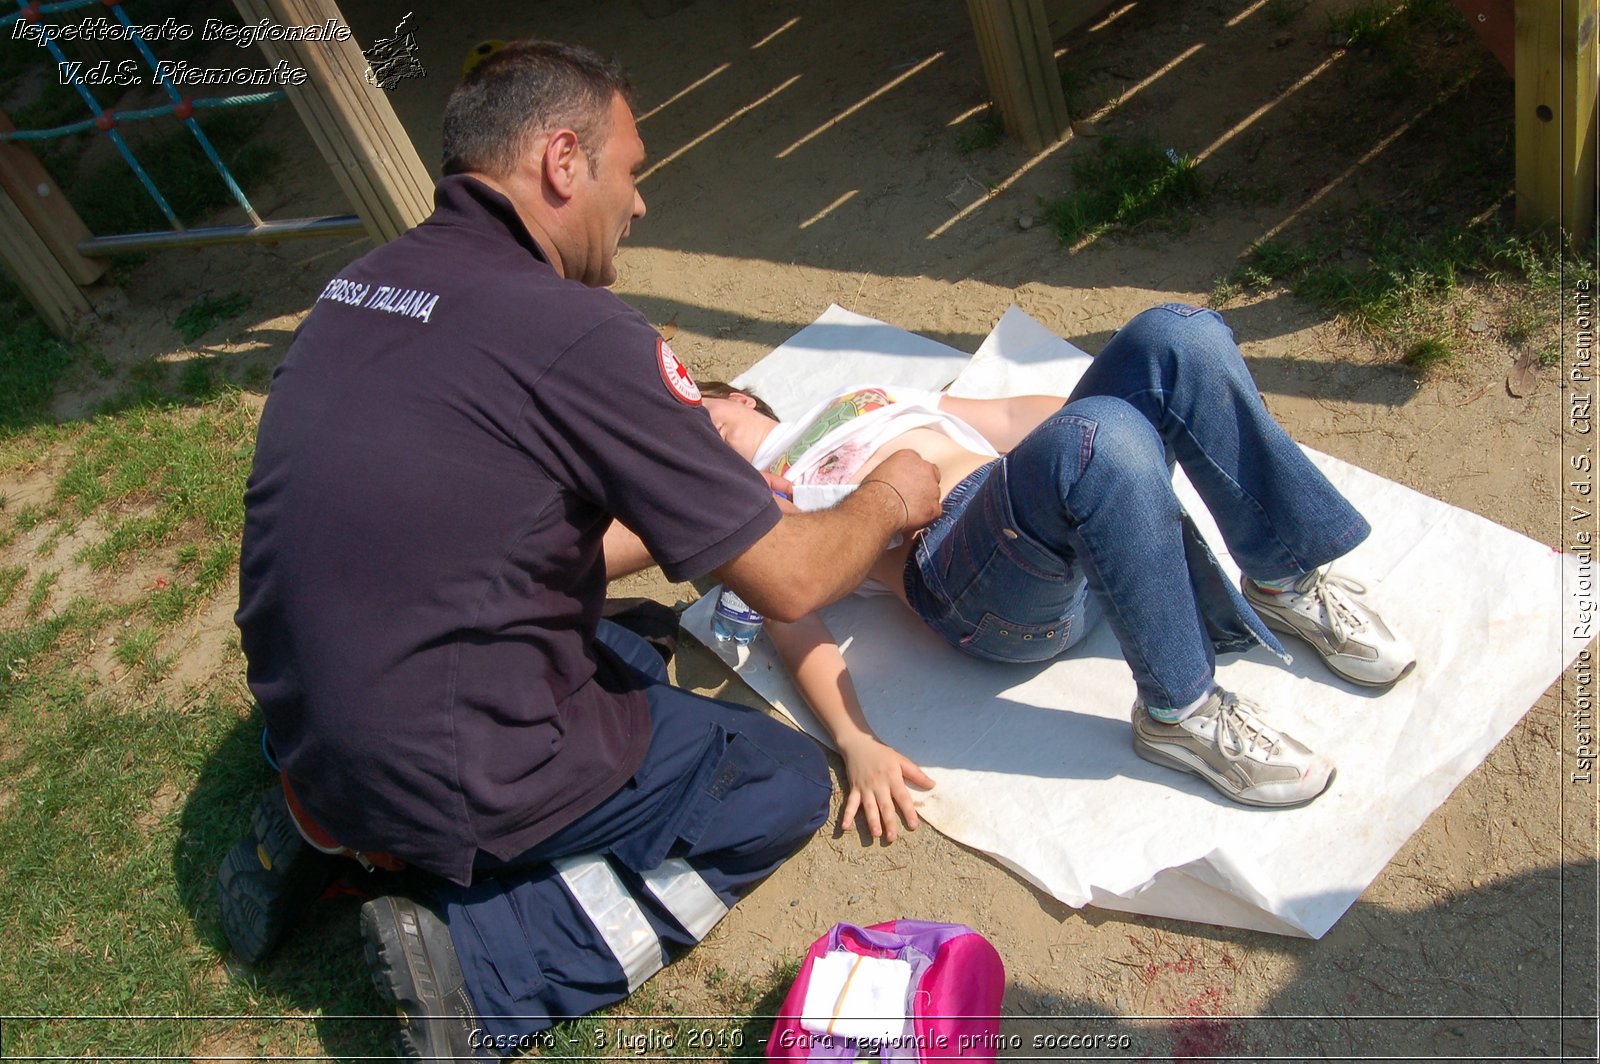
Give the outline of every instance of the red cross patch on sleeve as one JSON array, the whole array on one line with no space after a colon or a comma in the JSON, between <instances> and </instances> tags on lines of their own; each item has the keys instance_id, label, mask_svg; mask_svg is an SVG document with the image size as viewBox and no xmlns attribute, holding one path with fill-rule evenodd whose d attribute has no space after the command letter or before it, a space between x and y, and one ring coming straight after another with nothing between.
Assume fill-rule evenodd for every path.
<instances>
[{"instance_id":1,"label":"red cross patch on sleeve","mask_svg":"<svg viewBox=\"0 0 1600 1064\"><path fill-rule=\"evenodd\" d=\"M658 339L658 365L663 379L673 396L685 405L700 406L702 399L701 392L686 368L671 349L665 339Z\"/></svg>"}]
</instances>

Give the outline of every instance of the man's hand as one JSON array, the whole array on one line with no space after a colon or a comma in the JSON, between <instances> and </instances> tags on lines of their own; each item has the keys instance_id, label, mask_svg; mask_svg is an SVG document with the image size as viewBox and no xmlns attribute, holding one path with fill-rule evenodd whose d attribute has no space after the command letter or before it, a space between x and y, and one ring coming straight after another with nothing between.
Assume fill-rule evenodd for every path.
<instances>
[{"instance_id":1,"label":"man's hand","mask_svg":"<svg viewBox=\"0 0 1600 1064\"><path fill-rule=\"evenodd\" d=\"M738 557L721 565L713 574L733 588L753 608L776 621L793 621L845 596L859 584L894 533L919 530L940 513L937 469L912 451L898 451L878 466L860 488L831 508L803 513L786 513L780 523Z\"/></svg>"},{"instance_id":2,"label":"man's hand","mask_svg":"<svg viewBox=\"0 0 1600 1064\"><path fill-rule=\"evenodd\" d=\"M899 531L909 533L922 528L941 514L938 469L912 450L906 449L895 452L879 464L862 482L862 487L879 481L897 493L904 508L904 522Z\"/></svg>"}]
</instances>

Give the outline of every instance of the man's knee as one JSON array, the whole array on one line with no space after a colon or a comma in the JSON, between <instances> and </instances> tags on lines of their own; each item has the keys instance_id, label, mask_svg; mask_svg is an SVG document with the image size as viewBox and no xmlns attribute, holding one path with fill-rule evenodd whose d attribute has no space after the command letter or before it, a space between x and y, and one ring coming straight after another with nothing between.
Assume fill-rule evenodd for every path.
<instances>
[{"instance_id":1,"label":"man's knee","mask_svg":"<svg viewBox=\"0 0 1600 1064\"><path fill-rule=\"evenodd\" d=\"M756 777L745 789L743 801L737 797L733 800L752 816L767 844L764 848L770 853L789 853L796 849L827 821L832 790L832 781L825 755L817 742L803 733L763 714L757 714L743 737L757 746L778 767L776 772Z\"/></svg>"}]
</instances>

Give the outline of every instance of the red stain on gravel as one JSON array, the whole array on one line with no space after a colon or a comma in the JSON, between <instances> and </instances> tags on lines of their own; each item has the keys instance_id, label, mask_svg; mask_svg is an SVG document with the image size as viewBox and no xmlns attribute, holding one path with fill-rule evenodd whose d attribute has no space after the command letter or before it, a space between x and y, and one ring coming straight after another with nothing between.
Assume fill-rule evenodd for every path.
<instances>
[{"instance_id":1,"label":"red stain on gravel","mask_svg":"<svg viewBox=\"0 0 1600 1064\"><path fill-rule=\"evenodd\" d=\"M1182 1002L1178 1010L1183 1014L1168 1026L1173 1039L1171 1055L1173 1059L1214 1059L1237 1055L1240 1049L1241 1036L1231 1020L1217 1017L1224 1009L1228 992L1220 986L1212 986Z\"/></svg>"}]
</instances>

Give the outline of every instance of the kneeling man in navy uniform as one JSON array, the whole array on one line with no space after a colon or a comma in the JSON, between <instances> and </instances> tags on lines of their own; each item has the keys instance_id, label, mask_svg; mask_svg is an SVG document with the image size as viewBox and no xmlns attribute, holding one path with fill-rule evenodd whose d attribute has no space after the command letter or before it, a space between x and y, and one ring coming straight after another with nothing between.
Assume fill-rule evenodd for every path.
<instances>
[{"instance_id":1,"label":"kneeling man in navy uniform","mask_svg":"<svg viewBox=\"0 0 1600 1064\"><path fill-rule=\"evenodd\" d=\"M608 576L655 558L673 581L714 573L764 614L790 620L849 593L893 535L918 529L939 514L935 470L908 452L895 456L831 512L783 513L764 479L720 440L687 370L643 316L609 292L618 244L646 208L634 184L646 160L620 68L584 48L531 40L510 45L477 66L449 98L443 122L444 175L425 223L349 265L322 290L272 381L247 491L238 620L248 673L282 777L218 876L225 931L251 961L280 941L304 896L326 883L323 849L419 870L436 889L366 902L361 923L377 985L402 1011L402 1051L441 1058L498 1055L551 1023L620 999L707 932L738 898L803 844L825 819L831 783L815 743L760 713L673 689L654 650L601 615Z\"/></svg>"}]
</instances>

